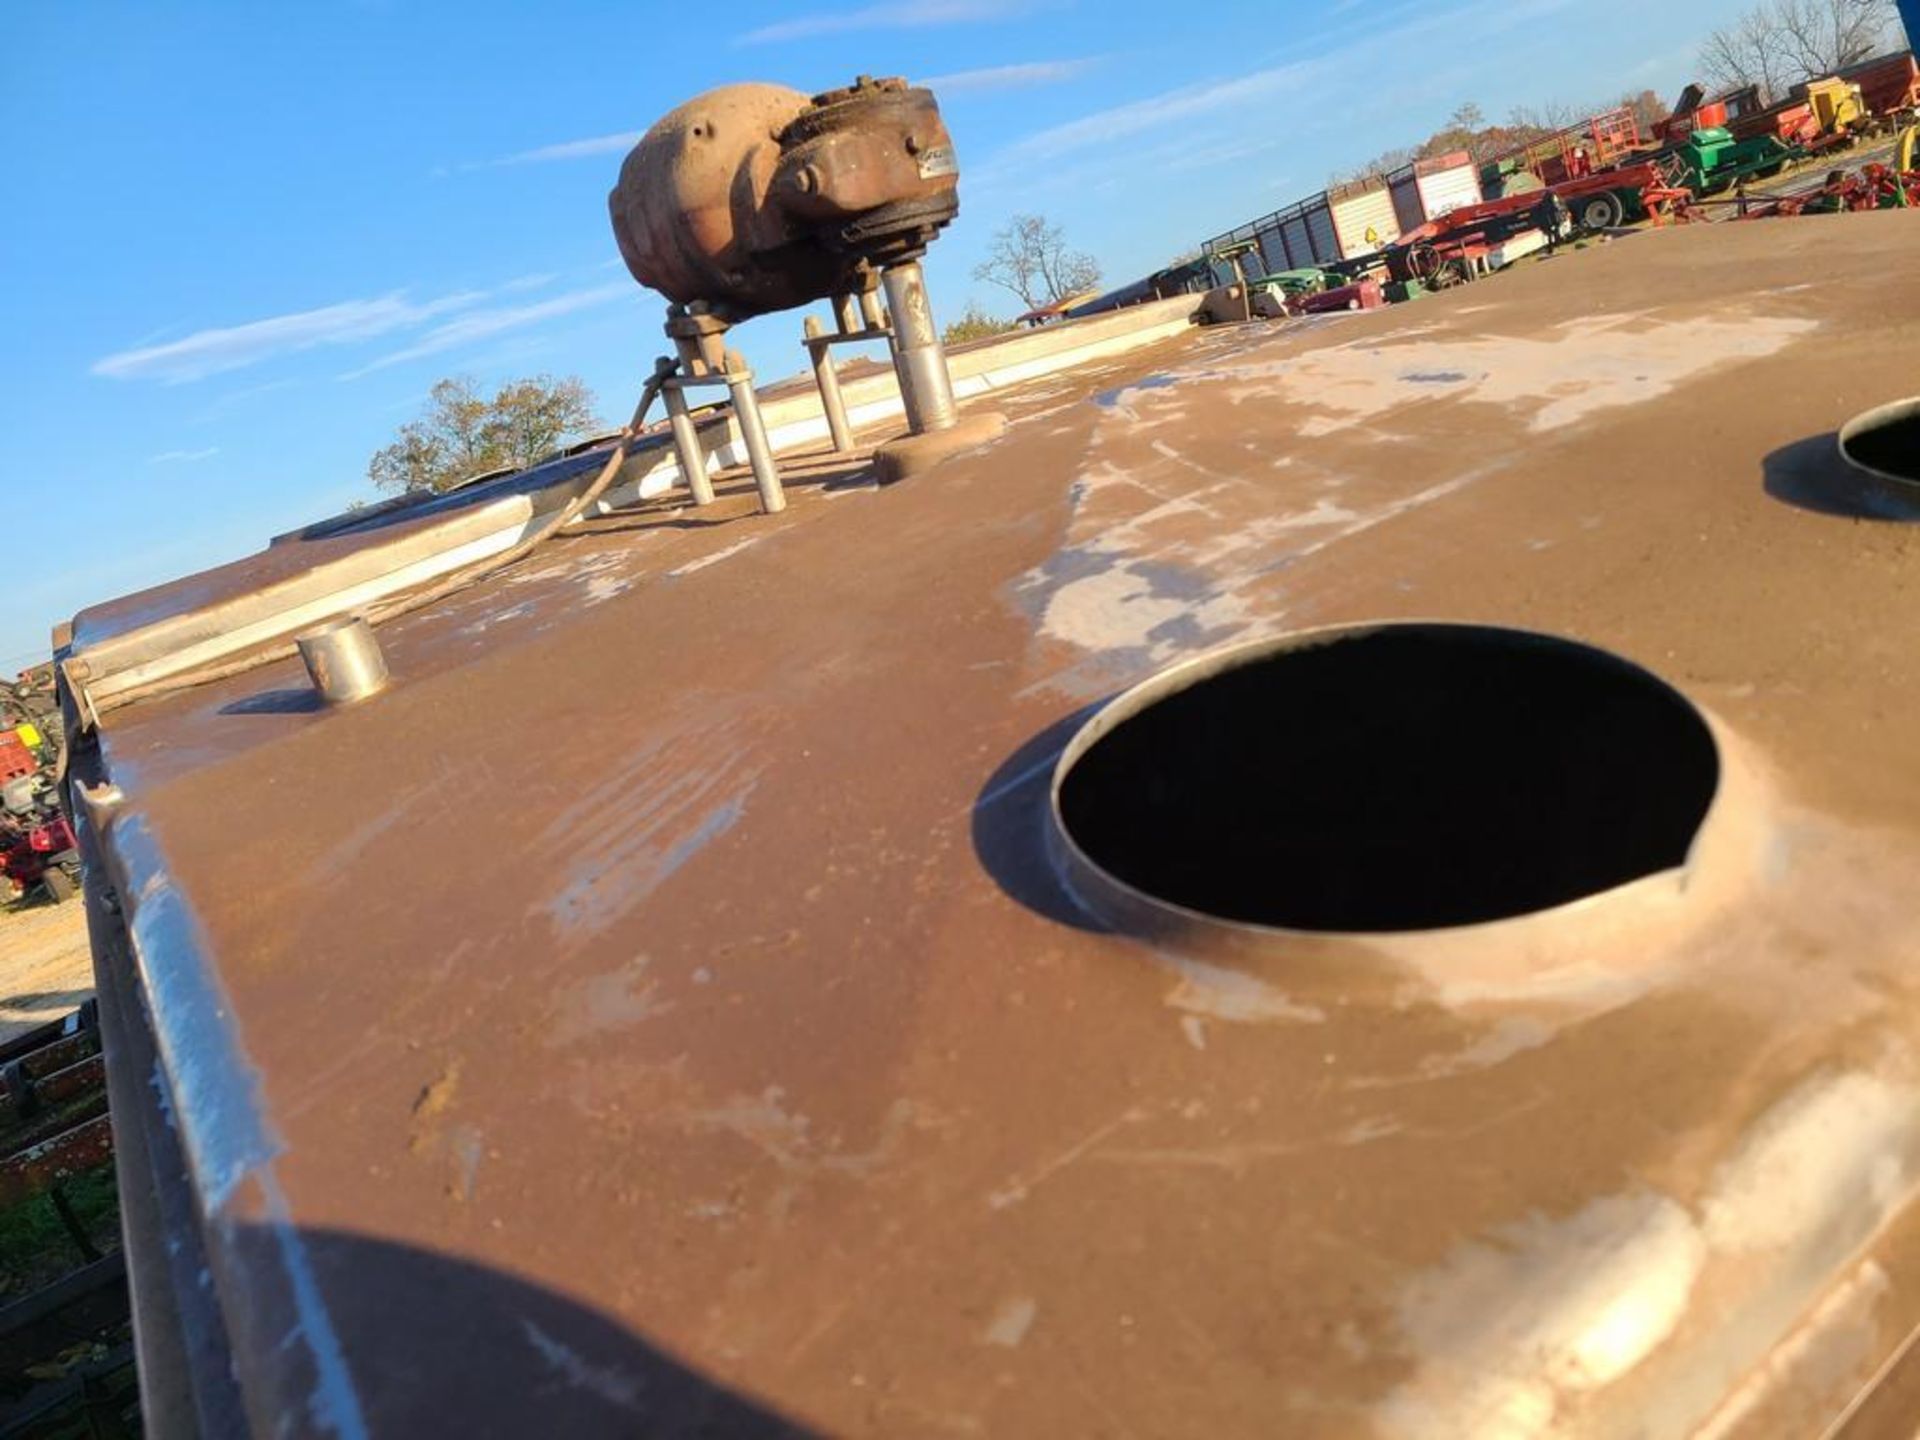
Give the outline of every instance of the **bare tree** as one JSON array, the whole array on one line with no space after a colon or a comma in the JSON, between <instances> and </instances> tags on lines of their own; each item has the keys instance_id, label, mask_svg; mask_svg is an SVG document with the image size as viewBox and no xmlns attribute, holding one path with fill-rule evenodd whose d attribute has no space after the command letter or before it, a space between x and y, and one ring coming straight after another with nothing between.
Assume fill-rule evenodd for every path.
<instances>
[{"instance_id":1,"label":"bare tree","mask_svg":"<svg viewBox=\"0 0 1920 1440\"><path fill-rule=\"evenodd\" d=\"M1876 55L1884 45L1897 16L1886 0L1774 0L1780 35L1790 62L1801 71L1801 78L1817 78Z\"/></svg>"},{"instance_id":2,"label":"bare tree","mask_svg":"<svg viewBox=\"0 0 1920 1440\"><path fill-rule=\"evenodd\" d=\"M542 459L566 439L576 438L600 428L587 387L579 378L542 376L505 383L490 397L483 396L470 378L446 378L433 385L425 414L401 427L394 441L369 460L368 475L377 488L390 491L445 490L473 475L508 466L524 468Z\"/></svg>"},{"instance_id":3,"label":"bare tree","mask_svg":"<svg viewBox=\"0 0 1920 1440\"><path fill-rule=\"evenodd\" d=\"M1756 85L1767 102L1783 97L1795 82L1823 76L1872 56L1899 38L1898 17L1890 0L1765 0L1731 24L1711 32L1699 56L1700 69L1715 85L1729 89Z\"/></svg>"},{"instance_id":4,"label":"bare tree","mask_svg":"<svg viewBox=\"0 0 1920 1440\"><path fill-rule=\"evenodd\" d=\"M1041 216L1016 214L995 234L986 259L974 268L972 278L1003 287L1017 295L1030 310L1090 289L1100 283L1100 267L1090 255L1067 248L1062 230Z\"/></svg>"},{"instance_id":5,"label":"bare tree","mask_svg":"<svg viewBox=\"0 0 1920 1440\"><path fill-rule=\"evenodd\" d=\"M1755 86L1764 101L1770 101L1784 90L1782 54L1775 23L1765 5L1742 15L1734 24L1713 30L1704 43L1698 58L1699 69L1714 86L1728 90Z\"/></svg>"},{"instance_id":6,"label":"bare tree","mask_svg":"<svg viewBox=\"0 0 1920 1440\"><path fill-rule=\"evenodd\" d=\"M1561 100L1553 100L1539 105L1514 107L1510 113L1509 126L1515 130L1543 132L1549 134L1563 130L1585 119L1594 110L1573 105Z\"/></svg>"}]
</instances>

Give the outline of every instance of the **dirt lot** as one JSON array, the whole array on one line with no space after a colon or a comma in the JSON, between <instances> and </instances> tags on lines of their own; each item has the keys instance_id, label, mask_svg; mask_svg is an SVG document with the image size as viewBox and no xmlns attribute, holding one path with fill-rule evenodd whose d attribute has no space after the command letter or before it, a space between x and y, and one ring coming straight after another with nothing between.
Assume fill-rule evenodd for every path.
<instances>
[{"instance_id":1,"label":"dirt lot","mask_svg":"<svg viewBox=\"0 0 1920 1440\"><path fill-rule=\"evenodd\" d=\"M84 908L78 901L60 905L37 903L17 908L0 906L0 1041L67 1014L92 994L93 979Z\"/></svg>"}]
</instances>

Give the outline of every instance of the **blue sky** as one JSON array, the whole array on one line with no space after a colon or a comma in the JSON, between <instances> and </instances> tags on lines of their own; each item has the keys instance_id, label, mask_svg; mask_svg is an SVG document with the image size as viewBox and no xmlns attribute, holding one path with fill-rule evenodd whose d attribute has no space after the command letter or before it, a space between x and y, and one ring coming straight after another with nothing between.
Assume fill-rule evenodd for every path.
<instances>
[{"instance_id":1,"label":"blue sky","mask_svg":"<svg viewBox=\"0 0 1920 1440\"><path fill-rule=\"evenodd\" d=\"M1107 0L807 0L708 7L646 3L97 4L11 4L0 18L0 139L8 217L0 229L1 532L9 542L0 663L8 672L42 655L51 624L92 603L248 552L274 533L368 494L365 462L447 373L490 382L542 370L583 376L609 419L621 419L661 342L661 302L632 283L615 256L604 200L631 137L692 93L733 80L767 80L818 91L865 72L934 80L962 162L962 214L928 260L936 315L955 315L970 298L1012 315L1012 298L969 279L991 232L1014 211L1043 211L1123 282L1230 226L1320 188L1329 172L1425 135L1464 99L1501 118L1515 105L1608 99L1646 85L1671 98L1705 34L1741 1L1337 0L1325 5L1219 0L1192 7ZM767 379L801 369L797 314L742 326L737 341ZM726 13L732 26L694 31L686 17Z\"/></svg>"}]
</instances>

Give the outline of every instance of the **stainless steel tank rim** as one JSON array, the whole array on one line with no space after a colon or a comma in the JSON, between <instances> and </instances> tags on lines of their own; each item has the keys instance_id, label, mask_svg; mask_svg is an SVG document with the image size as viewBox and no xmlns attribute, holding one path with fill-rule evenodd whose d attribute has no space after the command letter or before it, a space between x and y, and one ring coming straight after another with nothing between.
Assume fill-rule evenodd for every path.
<instances>
[{"instance_id":1,"label":"stainless steel tank rim","mask_svg":"<svg viewBox=\"0 0 1920 1440\"><path fill-rule=\"evenodd\" d=\"M1920 499L1920 395L1885 403L1862 412L1846 422L1837 433L1836 446L1841 458L1854 469L1896 488L1895 493ZM1883 469L1856 454L1856 444L1862 438L1901 423L1913 427L1916 445L1912 471L1905 473Z\"/></svg>"},{"instance_id":2,"label":"stainless steel tank rim","mask_svg":"<svg viewBox=\"0 0 1920 1440\"><path fill-rule=\"evenodd\" d=\"M1046 852L1056 880L1079 907L1123 936L1196 952L1223 947L1244 954L1283 956L1305 950L1376 956L1384 946L1403 954L1427 948L1452 951L1462 941L1525 946L1632 904L1634 896L1718 889L1727 876L1717 874L1714 885L1696 886L1693 872L1710 836L1725 829L1726 812L1736 802L1764 814L1767 806L1750 763L1732 750L1732 737L1710 714L1660 675L1611 650L1554 633L1474 621L1402 617L1389 620L1315 627L1217 648L1172 664L1107 701L1070 739L1053 766L1046 819ZM1703 722L1721 767L1683 864L1555 905L1497 918L1424 929L1384 930L1307 929L1227 918L1147 892L1112 873L1089 855L1067 826L1061 797L1067 777L1094 746L1128 720L1187 690L1258 660L1361 638L1385 630L1451 629L1490 632L1585 652L1662 690Z\"/></svg>"}]
</instances>

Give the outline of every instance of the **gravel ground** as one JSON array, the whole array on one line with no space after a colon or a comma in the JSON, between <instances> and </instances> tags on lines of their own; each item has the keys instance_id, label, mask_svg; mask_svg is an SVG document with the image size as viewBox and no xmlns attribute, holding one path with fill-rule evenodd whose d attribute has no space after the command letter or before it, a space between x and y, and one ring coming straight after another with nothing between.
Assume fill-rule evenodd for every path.
<instances>
[{"instance_id":1,"label":"gravel ground","mask_svg":"<svg viewBox=\"0 0 1920 1440\"><path fill-rule=\"evenodd\" d=\"M1892 164L1896 139L1890 138L1856 145L1852 148L1813 159L1789 170L1770 180L1752 182L1749 186L1749 195L1798 192L1821 184L1829 172L1836 169L1855 171L1872 162Z\"/></svg>"},{"instance_id":2,"label":"gravel ground","mask_svg":"<svg viewBox=\"0 0 1920 1440\"><path fill-rule=\"evenodd\" d=\"M59 906L42 902L0 909L0 1042L69 1013L93 993L93 976L84 907L77 899Z\"/></svg>"}]
</instances>

